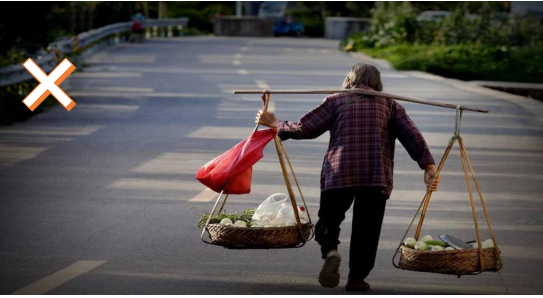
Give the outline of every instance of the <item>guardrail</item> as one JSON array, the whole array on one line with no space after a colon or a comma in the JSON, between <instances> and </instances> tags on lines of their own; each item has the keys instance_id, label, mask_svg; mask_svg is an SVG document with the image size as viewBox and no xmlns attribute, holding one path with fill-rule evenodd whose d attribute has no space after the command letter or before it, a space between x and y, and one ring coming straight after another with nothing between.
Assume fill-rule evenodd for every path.
<instances>
[{"instance_id":1,"label":"guardrail","mask_svg":"<svg viewBox=\"0 0 543 298\"><path fill-rule=\"evenodd\" d=\"M48 73L54 69L60 62L64 56L78 56L87 50L103 42L106 43L113 40L114 45L123 39L122 35L131 32L132 22L124 22L109 25L78 34L79 35L49 44L46 50L33 59L38 66L45 72ZM169 37L173 36L174 28L180 30L188 24L188 18L178 18L174 19L148 19L142 24L147 34L158 36L160 30L166 28L166 31L162 30L162 34ZM22 65L23 61L21 63L8 66L0 69L0 87L23 83L34 78Z\"/></svg>"}]
</instances>

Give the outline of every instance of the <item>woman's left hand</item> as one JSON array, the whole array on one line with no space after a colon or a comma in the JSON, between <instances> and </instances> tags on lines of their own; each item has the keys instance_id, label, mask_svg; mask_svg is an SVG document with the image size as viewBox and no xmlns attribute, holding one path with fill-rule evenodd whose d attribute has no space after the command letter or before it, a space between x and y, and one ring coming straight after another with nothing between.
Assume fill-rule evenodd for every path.
<instances>
[{"instance_id":1,"label":"woman's left hand","mask_svg":"<svg viewBox=\"0 0 543 298\"><path fill-rule=\"evenodd\" d=\"M277 128L278 124L278 122L276 118L275 117L274 113L266 112L268 111L259 110L256 116L256 118L255 123L269 127L273 128Z\"/></svg>"}]
</instances>

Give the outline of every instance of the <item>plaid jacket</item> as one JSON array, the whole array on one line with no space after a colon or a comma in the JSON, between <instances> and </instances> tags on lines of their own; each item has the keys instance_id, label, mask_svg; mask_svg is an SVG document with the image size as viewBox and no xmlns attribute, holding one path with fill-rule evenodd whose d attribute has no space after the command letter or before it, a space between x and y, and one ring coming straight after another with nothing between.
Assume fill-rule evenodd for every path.
<instances>
[{"instance_id":1,"label":"plaid jacket","mask_svg":"<svg viewBox=\"0 0 543 298\"><path fill-rule=\"evenodd\" d=\"M279 123L278 128L279 136L282 140L293 139L313 139L330 130L330 138L329 147L325 155L321 175L321 190L325 190L359 186L375 186L383 188L383 193L390 196L393 185L393 172L395 140L399 139L410 155L412 159L416 161L421 169L430 164L436 164L421 133L406 113L405 109L394 100L380 97L373 98L354 94L341 93L326 97L323 103L305 115L297 122L284 121ZM373 90L365 86L357 86L357 88Z\"/></svg>"}]
</instances>

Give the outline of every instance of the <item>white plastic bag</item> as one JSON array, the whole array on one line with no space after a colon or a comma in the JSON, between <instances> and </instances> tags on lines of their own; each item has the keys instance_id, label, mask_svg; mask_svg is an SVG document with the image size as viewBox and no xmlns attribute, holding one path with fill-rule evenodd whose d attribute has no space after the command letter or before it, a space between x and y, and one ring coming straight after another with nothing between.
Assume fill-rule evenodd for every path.
<instances>
[{"instance_id":1,"label":"white plastic bag","mask_svg":"<svg viewBox=\"0 0 543 298\"><path fill-rule=\"evenodd\" d=\"M277 217L280 210L282 204L286 202L287 198L286 194L280 193L276 193L267 198L264 202L259 205L254 214L252 218L252 222L253 222L252 226L264 226L266 225Z\"/></svg>"},{"instance_id":2,"label":"white plastic bag","mask_svg":"<svg viewBox=\"0 0 543 298\"><path fill-rule=\"evenodd\" d=\"M290 201L287 202L288 196L282 193L277 193L267 198L257 209L252 218L252 226L256 227L261 226L288 226L295 225L296 221L293 208ZM308 217L307 212L304 207L298 207L298 211L301 223L304 224L308 222Z\"/></svg>"}]
</instances>

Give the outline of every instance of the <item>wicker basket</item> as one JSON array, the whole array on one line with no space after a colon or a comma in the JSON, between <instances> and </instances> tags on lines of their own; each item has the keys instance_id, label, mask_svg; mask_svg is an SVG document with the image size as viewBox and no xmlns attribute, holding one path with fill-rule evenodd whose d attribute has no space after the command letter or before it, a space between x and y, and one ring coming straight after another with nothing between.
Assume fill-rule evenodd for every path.
<instances>
[{"instance_id":1,"label":"wicker basket","mask_svg":"<svg viewBox=\"0 0 543 298\"><path fill-rule=\"evenodd\" d=\"M285 248L290 248L299 247L305 244L309 239L314 224L309 223L302 226L303 234L303 239L301 239L298 226L258 228L246 228L229 226L225 226L217 224L209 224L207 230L211 239L211 244L222 246L227 248L240 249L262 249Z\"/></svg>"},{"instance_id":2,"label":"wicker basket","mask_svg":"<svg viewBox=\"0 0 543 298\"><path fill-rule=\"evenodd\" d=\"M500 253L493 248L482 249L483 254L483 270L480 270L479 252L477 249L467 250L432 251L418 251L403 245L400 247L401 253L399 267L405 270L436 273L456 275L468 275L485 271L498 271L501 267L498 255Z\"/></svg>"}]
</instances>

